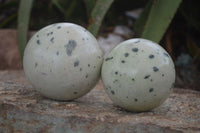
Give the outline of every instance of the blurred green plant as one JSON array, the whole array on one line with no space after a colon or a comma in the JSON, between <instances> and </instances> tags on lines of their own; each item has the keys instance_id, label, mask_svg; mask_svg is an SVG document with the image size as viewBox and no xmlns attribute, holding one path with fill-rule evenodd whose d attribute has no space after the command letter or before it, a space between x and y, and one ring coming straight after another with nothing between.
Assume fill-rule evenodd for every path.
<instances>
[{"instance_id":1,"label":"blurred green plant","mask_svg":"<svg viewBox=\"0 0 200 133\"><path fill-rule=\"evenodd\" d=\"M137 36L144 38L149 39L155 42L159 43L168 27L179 6L181 2L181 0L150 0L147 4L139 19L137 21L135 25L134 30L136 32Z\"/></svg>"},{"instance_id":2,"label":"blurred green plant","mask_svg":"<svg viewBox=\"0 0 200 133\"><path fill-rule=\"evenodd\" d=\"M21 57L23 57L24 50L26 46L27 40L27 36L29 21L31 9L33 1L34 0L21 0L19 8L18 23L18 43Z\"/></svg>"},{"instance_id":3,"label":"blurred green plant","mask_svg":"<svg viewBox=\"0 0 200 133\"><path fill-rule=\"evenodd\" d=\"M57 9L52 11L58 11L61 15L57 17L61 17L64 16L64 21L70 20L71 23L74 18L78 18L85 21L89 31L96 36L97 36L103 20L106 14L114 1L115 0L82 0L84 1L76 0L71 1L69 0L55 0L45 1L48 5L49 8L55 8ZM161 39L172 19L182 0L149 0L141 16L137 21L135 26L135 30L138 36L149 39L154 41L159 42ZM18 36L19 46L21 57L23 57L23 52L27 42L27 31L30 24L32 25L33 22L29 23L30 16L35 14L30 14L31 9L40 8L38 7L34 7L33 0L21 0L20 5L18 17L18 32L19 32ZM42 20L46 21L46 15L42 16L42 12L40 15L44 19ZM57 18L52 21L48 21L48 23L53 23ZM49 10L49 14L54 13ZM38 13L35 10L34 13ZM76 10L79 9L79 12Z\"/></svg>"}]
</instances>

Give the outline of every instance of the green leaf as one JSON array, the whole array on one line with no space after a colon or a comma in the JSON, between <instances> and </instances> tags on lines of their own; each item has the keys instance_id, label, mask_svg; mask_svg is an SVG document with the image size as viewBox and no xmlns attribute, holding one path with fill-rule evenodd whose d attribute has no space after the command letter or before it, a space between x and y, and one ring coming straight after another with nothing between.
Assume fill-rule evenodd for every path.
<instances>
[{"instance_id":1,"label":"green leaf","mask_svg":"<svg viewBox=\"0 0 200 133\"><path fill-rule=\"evenodd\" d=\"M89 17L91 13L93 8L94 8L96 1L97 0L84 0L84 1L86 8L88 17Z\"/></svg>"},{"instance_id":2,"label":"green leaf","mask_svg":"<svg viewBox=\"0 0 200 133\"><path fill-rule=\"evenodd\" d=\"M52 0L52 3L58 8L60 12L64 14L65 12L65 10L57 0Z\"/></svg>"},{"instance_id":3,"label":"green leaf","mask_svg":"<svg viewBox=\"0 0 200 133\"><path fill-rule=\"evenodd\" d=\"M134 30L139 37L148 39L154 41L158 43L162 38L169 25L175 14L182 0L150 0L147 4L144 10L139 18L136 22Z\"/></svg>"},{"instance_id":4,"label":"green leaf","mask_svg":"<svg viewBox=\"0 0 200 133\"><path fill-rule=\"evenodd\" d=\"M23 58L24 50L26 46L27 40L27 35L29 22L31 9L33 1L34 0L21 0L20 3L18 15L18 42L21 58Z\"/></svg>"},{"instance_id":5,"label":"green leaf","mask_svg":"<svg viewBox=\"0 0 200 133\"><path fill-rule=\"evenodd\" d=\"M95 6L92 11L90 19L90 23L88 29L94 36L97 36L99 29L101 25L103 19L106 13L113 2L115 0L98 0L95 5Z\"/></svg>"}]
</instances>

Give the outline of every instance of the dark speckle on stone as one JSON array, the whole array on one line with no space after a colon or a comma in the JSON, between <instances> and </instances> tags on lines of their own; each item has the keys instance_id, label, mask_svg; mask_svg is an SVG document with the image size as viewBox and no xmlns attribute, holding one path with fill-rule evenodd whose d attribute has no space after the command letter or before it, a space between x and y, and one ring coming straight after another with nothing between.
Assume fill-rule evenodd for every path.
<instances>
[{"instance_id":1,"label":"dark speckle on stone","mask_svg":"<svg viewBox=\"0 0 200 133\"><path fill-rule=\"evenodd\" d=\"M133 79L132 77L132 81L135 81L134 77Z\"/></svg>"},{"instance_id":2,"label":"dark speckle on stone","mask_svg":"<svg viewBox=\"0 0 200 133\"><path fill-rule=\"evenodd\" d=\"M121 63L125 63L124 59L123 61L122 59Z\"/></svg>"},{"instance_id":3,"label":"dark speckle on stone","mask_svg":"<svg viewBox=\"0 0 200 133\"><path fill-rule=\"evenodd\" d=\"M52 35L53 33L54 32L49 33Z\"/></svg>"},{"instance_id":4,"label":"dark speckle on stone","mask_svg":"<svg viewBox=\"0 0 200 133\"><path fill-rule=\"evenodd\" d=\"M112 82L115 83L119 81L117 79Z\"/></svg>"},{"instance_id":5,"label":"dark speckle on stone","mask_svg":"<svg viewBox=\"0 0 200 133\"><path fill-rule=\"evenodd\" d=\"M133 43L139 43L141 41L139 40L138 40Z\"/></svg>"},{"instance_id":6,"label":"dark speckle on stone","mask_svg":"<svg viewBox=\"0 0 200 133\"><path fill-rule=\"evenodd\" d=\"M151 88L150 87L149 92L153 92L153 90L155 89Z\"/></svg>"},{"instance_id":7,"label":"dark speckle on stone","mask_svg":"<svg viewBox=\"0 0 200 133\"><path fill-rule=\"evenodd\" d=\"M88 64L88 67L90 67L90 64Z\"/></svg>"},{"instance_id":8,"label":"dark speckle on stone","mask_svg":"<svg viewBox=\"0 0 200 133\"><path fill-rule=\"evenodd\" d=\"M59 51L57 51L56 53L57 57L59 55Z\"/></svg>"},{"instance_id":9,"label":"dark speckle on stone","mask_svg":"<svg viewBox=\"0 0 200 133\"><path fill-rule=\"evenodd\" d=\"M83 37L82 40L85 40Z\"/></svg>"},{"instance_id":10,"label":"dark speckle on stone","mask_svg":"<svg viewBox=\"0 0 200 133\"><path fill-rule=\"evenodd\" d=\"M134 52L138 52L138 48L132 48L133 53Z\"/></svg>"},{"instance_id":11,"label":"dark speckle on stone","mask_svg":"<svg viewBox=\"0 0 200 133\"><path fill-rule=\"evenodd\" d=\"M74 67L77 67L79 65L79 61L78 60L74 62Z\"/></svg>"},{"instance_id":12,"label":"dark speckle on stone","mask_svg":"<svg viewBox=\"0 0 200 133\"><path fill-rule=\"evenodd\" d=\"M160 71L159 70L158 68L154 66L153 69L154 72Z\"/></svg>"},{"instance_id":13,"label":"dark speckle on stone","mask_svg":"<svg viewBox=\"0 0 200 133\"><path fill-rule=\"evenodd\" d=\"M45 34L48 36L51 34L49 33Z\"/></svg>"},{"instance_id":14,"label":"dark speckle on stone","mask_svg":"<svg viewBox=\"0 0 200 133\"><path fill-rule=\"evenodd\" d=\"M116 71L115 74L118 75L118 71Z\"/></svg>"},{"instance_id":15,"label":"dark speckle on stone","mask_svg":"<svg viewBox=\"0 0 200 133\"><path fill-rule=\"evenodd\" d=\"M129 53L125 53L124 56L127 57L129 56Z\"/></svg>"},{"instance_id":16,"label":"dark speckle on stone","mask_svg":"<svg viewBox=\"0 0 200 133\"><path fill-rule=\"evenodd\" d=\"M115 92L112 90L111 91L111 92L114 96Z\"/></svg>"},{"instance_id":17,"label":"dark speckle on stone","mask_svg":"<svg viewBox=\"0 0 200 133\"><path fill-rule=\"evenodd\" d=\"M39 35L36 35L37 38L39 38Z\"/></svg>"},{"instance_id":18,"label":"dark speckle on stone","mask_svg":"<svg viewBox=\"0 0 200 133\"><path fill-rule=\"evenodd\" d=\"M120 78L122 75L123 74L120 74Z\"/></svg>"},{"instance_id":19,"label":"dark speckle on stone","mask_svg":"<svg viewBox=\"0 0 200 133\"><path fill-rule=\"evenodd\" d=\"M54 43L54 37L53 37L50 39L51 43Z\"/></svg>"},{"instance_id":20,"label":"dark speckle on stone","mask_svg":"<svg viewBox=\"0 0 200 133\"><path fill-rule=\"evenodd\" d=\"M80 71L82 71L82 68L80 68Z\"/></svg>"},{"instance_id":21,"label":"dark speckle on stone","mask_svg":"<svg viewBox=\"0 0 200 133\"><path fill-rule=\"evenodd\" d=\"M38 40L36 41L39 46L40 44L40 40Z\"/></svg>"},{"instance_id":22,"label":"dark speckle on stone","mask_svg":"<svg viewBox=\"0 0 200 133\"><path fill-rule=\"evenodd\" d=\"M149 80L152 82L153 82L153 79Z\"/></svg>"},{"instance_id":23,"label":"dark speckle on stone","mask_svg":"<svg viewBox=\"0 0 200 133\"><path fill-rule=\"evenodd\" d=\"M133 100L136 102L139 100L136 98Z\"/></svg>"},{"instance_id":24,"label":"dark speckle on stone","mask_svg":"<svg viewBox=\"0 0 200 133\"><path fill-rule=\"evenodd\" d=\"M50 69L50 72L52 72L52 69Z\"/></svg>"},{"instance_id":25,"label":"dark speckle on stone","mask_svg":"<svg viewBox=\"0 0 200 133\"><path fill-rule=\"evenodd\" d=\"M153 95L156 96L156 94Z\"/></svg>"},{"instance_id":26,"label":"dark speckle on stone","mask_svg":"<svg viewBox=\"0 0 200 133\"><path fill-rule=\"evenodd\" d=\"M47 74L43 72L40 74L45 75Z\"/></svg>"},{"instance_id":27,"label":"dark speckle on stone","mask_svg":"<svg viewBox=\"0 0 200 133\"><path fill-rule=\"evenodd\" d=\"M104 60L107 61L114 59L113 58L113 57L109 57Z\"/></svg>"},{"instance_id":28,"label":"dark speckle on stone","mask_svg":"<svg viewBox=\"0 0 200 133\"><path fill-rule=\"evenodd\" d=\"M128 95L126 98L128 99Z\"/></svg>"},{"instance_id":29,"label":"dark speckle on stone","mask_svg":"<svg viewBox=\"0 0 200 133\"><path fill-rule=\"evenodd\" d=\"M101 56L98 56L99 59L101 59Z\"/></svg>"},{"instance_id":30,"label":"dark speckle on stone","mask_svg":"<svg viewBox=\"0 0 200 133\"><path fill-rule=\"evenodd\" d=\"M36 61L35 65L35 69L38 65L38 64Z\"/></svg>"},{"instance_id":31,"label":"dark speckle on stone","mask_svg":"<svg viewBox=\"0 0 200 133\"><path fill-rule=\"evenodd\" d=\"M151 76L149 75L147 75L143 78L146 79L147 79Z\"/></svg>"},{"instance_id":32,"label":"dark speckle on stone","mask_svg":"<svg viewBox=\"0 0 200 133\"><path fill-rule=\"evenodd\" d=\"M166 53L164 53L162 54L166 57L168 57L170 56Z\"/></svg>"},{"instance_id":33,"label":"dark speckle on stone","mask_svg":"<svg viewBox=\"0 0 200 133\"><path fill-rule=\"evenodd\" d=\"M96 68L96 66L93 67Z\"/></svg>"},{"instance_id":34,"label":"dark speckle on stone","mask_svg":"<svg viewBox=\"0 0 200 133\"><path fill-rule=\"evenodd\" d=\"M154 55L152 54L148 56L150 57L148 58L153 59L154 57Z\"/></svg>"},{"instance_id":35,"label":"dark speckle on stone","mask_svg":"<svg viewBox=\"0 0 200 133\"><path fill-rule=\"evenodd\" d=\"M57 29L60 29L61 27L62 26L58 26Z\"/></svg>"},{"instance_id":36,"label":"dark speckle on stone","mask_svg":"<svg viewBox=\"0 0 200 133\"><path fill-rule=\"evenodd\" d=\"M77 92L74 92L74 94L77 94Z\"/></svg>"},{"instance_id":37,"label":"dark speckle on stone","mask_svg":"<svg viewBox=\"0 0 200 133\"><path fill-rule=\"evenodd\" d=\"M77 45L76 41L72 40L69 40L68 44L65 45L67 55L70 56L72 55L72 53L76 47Z\"/></svg>"},{"instance_id":38,"label":"dark speckle on stone","mask_svg":"<svg viewBox=\"0 0 200 133\"><path fill-rule=\"evenodd\" d=\"M164 74L162 74L162 77L164 77Z\"/></svg>"},{"instance_id":39,"label":"dark speckle on stone","mask_svg":"<svg viewBox=\"0 0 200 133\"><path fill-rule=\"evenodd\" d=\"M85 78L88 78L88 74L86 74Z\"/></svg>"}]
</instances>

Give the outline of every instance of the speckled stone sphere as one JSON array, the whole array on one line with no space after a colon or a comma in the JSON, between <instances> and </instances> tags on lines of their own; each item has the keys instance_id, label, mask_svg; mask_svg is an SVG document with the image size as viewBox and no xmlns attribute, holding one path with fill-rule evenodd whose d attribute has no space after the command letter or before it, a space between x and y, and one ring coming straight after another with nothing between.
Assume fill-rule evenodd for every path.
<instances>
[{"instance_id":1,"label":"speckled stone sphere","mask_svg":"<svg viewBox=\"0 0 200 133\"><path fill-rule=\"evenodd\" d=\"M26 76L35 89L45 96L53 99L60 100L72 100L80 97L84 95L92 89L95 85L99 79L101 67L103 60L102 52L94 36L90 33L84 28L80 26L70 23L58 23L56 24L50 25L40 30L31 38L26 47L24 54L23 62L24 70Z\"/></svg>"},{"instance_id":2,"label":"speckled stone sphere","mask_svg":"<svg viewBox=\"0 0 200 133\"><path fill-rule=\"evenodd\" d=\"M125 41L121 43L110 52L105 59L102 68L102 79L104 86L106 92L113 102L117 105L127 110L136 112L147 111L155 108L162 104L169 96L174 84L175 80L175 73L174 64L168 53L159 45L149 40L137 38L136 39L132 39Z\"/></svg>"}]
</instances>

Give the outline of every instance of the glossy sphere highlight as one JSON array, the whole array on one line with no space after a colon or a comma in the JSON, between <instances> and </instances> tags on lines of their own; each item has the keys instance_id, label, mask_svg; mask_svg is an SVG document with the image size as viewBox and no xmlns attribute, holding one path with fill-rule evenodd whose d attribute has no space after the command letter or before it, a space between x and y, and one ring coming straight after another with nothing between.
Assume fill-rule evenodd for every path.
<instances>
[{"instance_id":1,"label":"glossy sphere highlight","mask_svg":"<svg viewBox=\"0 0 200 133\"><path fill-rule=\"evenodd\" d=\"M35 34L28 43L25 50L24 54L23 63L25 74L31 83L36 89L38 91L45 96L53 99L62 100L72 100L80 97L84 95L92 89L95 85L100 77L100 73L101 67L103 60L102 56L102 52L96 40L91 33L82 27L74 24L68 23L58 23L56 24L50 25L42 29Z\"/></svg>"},{"instance_id":2,"label":"glossy sphere highlight","mask_svg":"<svg viewBox=\"0 0 200 133\"><path fill-rule=\"evenodd\" d=\"M150 110L160 105L166 100L170 93L173 87L175 79L175 71L173 62L169 55L162 47L155 43L149 40L136 38L137 39L131 39L123 42L113 49L108 55L105 59L102 68L102 78L105 90L108 95L114 103L130 111L135 111L137 112Z\"/></svg>"}]
</instances>

